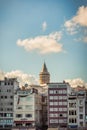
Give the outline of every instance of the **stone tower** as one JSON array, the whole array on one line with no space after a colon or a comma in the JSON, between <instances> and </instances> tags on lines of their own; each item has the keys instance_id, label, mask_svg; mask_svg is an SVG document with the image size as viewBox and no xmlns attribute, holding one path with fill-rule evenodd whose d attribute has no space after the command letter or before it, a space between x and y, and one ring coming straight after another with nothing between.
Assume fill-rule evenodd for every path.
<instances>
[{"instance_id":1,"label":"stone tower","mask_svg":"<svg viewBox=\"0 0 87 130\"><path fill-rule=\"evenodd\" d=\"M45 84L50 82L50 75L47 69L45 62L44 63L42 67L42 69L39 75L39 80L40 84Z\"/></svg>"}]
</instances>

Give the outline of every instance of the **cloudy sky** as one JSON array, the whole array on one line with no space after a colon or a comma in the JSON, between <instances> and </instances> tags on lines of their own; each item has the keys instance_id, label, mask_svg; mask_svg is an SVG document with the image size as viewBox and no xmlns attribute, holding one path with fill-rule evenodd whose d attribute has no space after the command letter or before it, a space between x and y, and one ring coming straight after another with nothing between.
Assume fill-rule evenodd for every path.
<instances>
[{"instance_id":1,"label":"cloudy sky","mask_svg":"<svg viewBox=\"0 0 87 130\"><path fill-rule=\"evenodd\" d=\"M47 65L48 71L50 72L51 76L51 81L61 81L65 79L75 80L76 79L83 80L81 81L87 82L87 0L0 0L0 77L4 74L8 76L11 75L15 75L21 77L27 82L28 78L30 83L31 82L38 80L38 75L42 67L43 62L45 61Z\"/></svg>"}]
</instances>

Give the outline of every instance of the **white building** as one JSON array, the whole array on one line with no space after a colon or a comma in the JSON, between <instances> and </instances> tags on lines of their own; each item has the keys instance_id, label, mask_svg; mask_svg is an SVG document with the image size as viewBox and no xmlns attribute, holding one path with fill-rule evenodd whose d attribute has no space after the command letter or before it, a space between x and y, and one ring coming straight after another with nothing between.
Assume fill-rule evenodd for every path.
<instances>
[{"instance_id":1,"label":"white building","mask_svg":"<svg viewBox=\"0 0 87 130\"><path fill-rule=\"evenodd\" d=\"M21 89L17 90L17 91L14 97L15 101L14 99L15 106L14 104L14 125L17 127L21 126L26 127L31 127L40 126L42 122L41 123L42 119L41 114L42 109L41 100L41 96L36 89L32 88L33 89Z\"/></svg>"},{"instance_id":2,"label":"white building","mask_svg":"<svg viewBox=\"0 0 87 130\"><path fill-rule=\"evenodd\" d=\"M83 128L85 127L85 92L83 91L79 91L77 94L77 112L78 116L77 120L78 124L78 127Z\"/></svg>"},{"instance_id":3,"label":"white building","mask_svg":"<svg viewBox=\"0 0 87 130\"><path fill-rule=\"evenodd\" d=\"M14 94L16 90L19 85L19 84L16 79L17 78L5 78L5 79L0 81L0 127L1 129L11 127L13 126L13 122L14 108Z\"/></svg>"},{"instance_id":4,"label":"white building","mask_svg":"<svg viewBox=\"0 0 87 130\"><path fill-rule=\"evenodd\" d=\"M75 92L72 92L72 93L68 95L68 127L71 128L77 128L78 127L77 116L78 118L77 109L78 111L77 106L78 108L77 103L77 96Z\"/></svg>"},{"instance_id":5,"label":"white building","mask_svg":"<svg viewBox=\"0 0 87 130\"><path fill-rule=\"evenodd\" d=\"M85 92L83 91L76 91L78 92L73 91L69 96L68 94L68 127L71 128L83 128L81 129L85 128Z\"/></svg>"}]
</instances>

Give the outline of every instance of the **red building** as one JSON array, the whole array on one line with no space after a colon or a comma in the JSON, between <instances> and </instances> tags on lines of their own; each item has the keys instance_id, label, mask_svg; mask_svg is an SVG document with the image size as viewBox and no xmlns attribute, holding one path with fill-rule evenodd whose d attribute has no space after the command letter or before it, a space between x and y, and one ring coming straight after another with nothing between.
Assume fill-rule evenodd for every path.
<instances>
[{"instance_id":1,"label":"red building","mask_svg":"<svg viewBox=\"0 0 87 130\"><path fill-rule=\"evenodd\" d=\"M70 92L71 88L68 83L62 82L64 83L48 83L48 126L49 128L53 128L57 127L55 128L62 127L67 127L67 119L68 117L67 118L68 113L67 115L68 111L67 104L68 103L67 98L67 94Z\"/></svg>"}]
</instances>

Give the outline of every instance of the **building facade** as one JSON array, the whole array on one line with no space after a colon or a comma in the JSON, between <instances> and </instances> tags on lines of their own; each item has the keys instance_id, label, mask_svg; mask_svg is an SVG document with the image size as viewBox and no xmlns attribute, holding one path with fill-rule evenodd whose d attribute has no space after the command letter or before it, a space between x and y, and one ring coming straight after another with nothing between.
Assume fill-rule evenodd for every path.
<instances>
[{"instance_id":1,"label":"building facade","mask_svg":"<svg viewBox=\"0 0 87 130\"><path fill-rule=\"evenodd\" d=\"M77 107L78 105L77 109L77 113L78 117L77 115L78 128L84 128L85 126L85 92L84 91L80 91L78 92L77 93Z\"/></svg>"},{"instance_id":2,"label":"building facade","mask_svg":"<svg viewBox=\"0 0 87 130\"><path fill-rule=\"evenodd\" d=\"M16 94L15 92L14 101L15 105L14 106L14 126L17 127L29 127L33 128L32 127L36 128L36 127L41 125L42 123L42 114L41 116L42 108L41 95L39 95L37 90L33 88L29 89L21 89L17 90Z\"/></svg>"},{"instance_id":3,"label":"building facade","mask_svg":"<svg viewBox=\"0 0 87 130\"><path fill-rule=\"evenodd\" d=\"M77 109L78 111L77 100L77 96L75 92L70 92L72 93L68 95L68 128L77 128L78 126L77 118L78 116Z\"/></svg>"},{"instance_id":4,"label":"building facade","mask_svg":"<svg viewBox=\"0 0 87 130\"><path fill-rule=\"evenodd\" d=\"M62 82L64 83L49 83L48 86L48 125L49 129L52 128L56 129L56 128L60 127L58 128L67 128L67 125L68 121L67 123L68 115L67 117L68 113L68 103L67 96L70 91L70 87L68 83Z\"/></svg>"},{"instance_id":5,"label":"building facade","mask_svg":"<svg viewBox=\"0 0 87 130\"><path fill-rule=\"evenodd\" d=\"M19 82L18 84L17 79L13 78L5 78L5 79L0 81L0 127L1 129L10 127L14 126L13 125L14 120L13 122L14 109L14 94L16 90L19 85Z\"/></svg>"}]
</instances>

